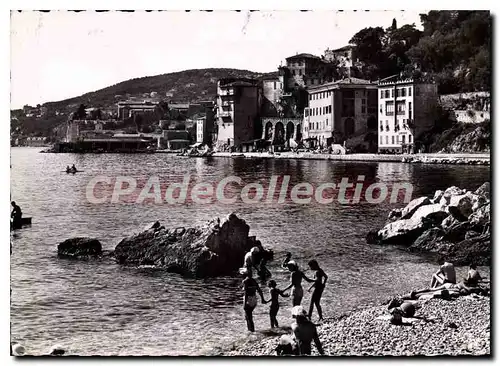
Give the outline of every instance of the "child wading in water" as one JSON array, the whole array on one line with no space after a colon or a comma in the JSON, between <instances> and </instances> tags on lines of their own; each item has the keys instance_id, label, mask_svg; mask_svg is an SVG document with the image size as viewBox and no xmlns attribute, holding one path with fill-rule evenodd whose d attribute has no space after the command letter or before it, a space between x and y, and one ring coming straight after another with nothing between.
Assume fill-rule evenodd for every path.
<instances>
[{"instance_id":1,"label":"child wading in water","mask_svg":"<svg viewBox=\"0 0 500 366\"><path fill-rule=\"evenodd\" d=\"M320 303L321 297L328 277L324 271L320 268L318 263L316 260L312 260L308 262L308 264L311 270L315 271L314 284L309 288L309 292L314 286L314 290L311 299L309 311L308 316L310 320L313 312L314 306L316 306L318 313L320 322L323 318L322 309Z\"/></svg>"},{"instance_id":2,"label":"child wading in water","mask_svg":"<svg viewBox=\"0 0 500 366\"><path fill-rule=\"evenodd\" d=\"M270 309L270 314L271 328L278 327L279 327L276 317L279 309L279 297L280 295L284 297L289 297L289 295L284 293L284 292L276 288L277 283L273 280L270 280L268 284L270 290L269 290L271 298L267 301L265 302L267 303L271 302Z\"/></svg>"}]
</instances>

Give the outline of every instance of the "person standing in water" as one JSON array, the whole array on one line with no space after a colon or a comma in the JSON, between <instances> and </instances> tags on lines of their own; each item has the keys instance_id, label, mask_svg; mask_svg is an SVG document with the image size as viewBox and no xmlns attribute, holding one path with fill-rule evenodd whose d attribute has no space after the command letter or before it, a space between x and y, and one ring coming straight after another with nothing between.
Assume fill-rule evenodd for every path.
<instances>
[{"instance_id":1,"label":"person standing in water","mask_svg":"<svg viewBox=\"0 0 500 366\"><path fill-rule=\"evenodd\" d=\"M313 282L315 281L310 279L301 271L300 271L295 261L288 261L287 267L291 274L291 282L289 286L282 291L285 292L290 289L292 289L292 306L299 306L301 303L303 297L302 278L308 282Z\"/></svg>"},{"instance_id":2,"label":"person standing in water","mask_svg":"<svg viewBox=\"0 0 500 366\"><path fill-rule=\"evenodd\" d=\"M279 310L279 297L280 295L284 297L289 297L289 295L285 293L277 288L276 289L277 284L274 280L270 280L268 284L270 295L271 296L270 300L266 301L266 303L271 302L270 309L270 316L271 328L278 327L279 327L276 316Z\"/></svg>"},{"instance_id":3,"label":"person standing in water","mask_svg":"<svg viewBox=\"0 0 500 366\"><path fill-rule=\"evenodd\" d=\"M314 286L314 290L311 299L308 316L310 320L311 319L314 307L315 305L318 312L320 322L322 319L323 321L322 309L320 305L320 301L322 296L323 291L325 287L328 277L324 271L320 268L318 263L316 260L312 260L308 262L308 264L311 270L315 271L314 281L313 285L309 288L309 292Z\"/></svg>"},{"instance_id":4,"label":"person standing in water","mask_svg":"<svg viewBox=\"0 0 500 366\"><path fill-rule=\"evenodd\" d=\"M262 291L259 285L256 280L252 278L251 274L248 270L244 269L241 271L245 278L243 281L244 299L244 305L245 317L247 325L247 329L252 332L256 331L255 330L253 319L253 311L257 305L257 292L260 295L262 303L266 303L265 302Z\"/></svg>"}]
</instances>

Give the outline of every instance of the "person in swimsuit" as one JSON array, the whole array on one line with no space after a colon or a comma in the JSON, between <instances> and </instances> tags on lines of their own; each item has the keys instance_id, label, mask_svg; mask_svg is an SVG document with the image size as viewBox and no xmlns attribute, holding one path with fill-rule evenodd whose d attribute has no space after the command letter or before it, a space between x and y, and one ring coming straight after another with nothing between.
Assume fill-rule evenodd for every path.
<instances>
[{"instance_id":1,"label":"person in swimsuit","mask_svg":"<svg viewBox=\"0 0 500 366\"><path fill-rule=\"evenodd\" d=\"M320 305L320 301L322 296L323 291L325 287L328 277L324 271L320 268L318 263L316 260L312 260L308 262L308 264L311 270L315 271L314 284L309 288L309 292L314 286L314 290L312 294L311 299L308 316L310 320L311 319L314 307L315 305L318 312L320 322L322 319L323 321L322 309Z\"/></svg>"},{"instance_id":2,"label":"person in swimsuit","mask_svg":"<svg viewBox=\"0 0 500 366\"><path fill-rule=\"evenodd\" d=\"M473 286L477 286L482 280L482 278L477 269L476 265L471 263L469 267L469 270L467 276L463 282L467 285Z\"/></svg>"},{"instance_id":3,"label":"person in swimsuit","mask_svg":"<svg viewBox=\"0 0 500 366\"><path fill-rule=\"evenodd\" d=\"M276 316L279 310L279 296L285 297L289 297L289 295L285 293L277 288L276 289L277 284L274 280L270 280L268 284L270 296L271 296L270 300L266 301L266 303L271 302L270 309L270 314L271 328L278 327L279 327Z\"/></svg>"},{"instance_id":4,"label":"person in swimsuit","mask_svg":"<svg viewBox=\"0 0 500 366\"><path fill-rule=\"evenodd\" d=\"M452 283L452 284L456 283L456 274L455 269L452 263L447 262L441 259L440 262L441 265L439 270L434 274L431 280L430 287L433 288L440 286L446 283Z\"/></svg>"},{"instance_id":5,"label":"person in swimsuit","mask_svg":"<svg viewBox=\"0 0 500 366\"><path fill-rule=\"evenodd\" d=\"M292 289L292 306L300 306L303 296L303 289L301 284L302 278L308 282L314 282L314 280L310 279L304 275L303 271L300 271L295 261L290 261L287 265L288 270L291 272L291 284L282 291L285 292L290 289Z\"/></svg>"},{"instance_id":6,"label":"person in swimsuit","mask_svg":"<svg viewBox=\"0 0 500 366\"><path fill-rule=\"evenodd\" d=\"M287 266L288 262L290 262L292 255L289 251L288 253L287 251L286 256L283 262L282 263L282 268L287 269L289 268Z\"/></svg>"},{"instance_id":7,"label":"person in swimsuit","mask_svg":"<svg viewBox=\"0 0 500 366\"><path fill-rule=\"evenodd\" d=\"M240 273L244 275L245 270L247 271L250 277L253 277L253 272L254 268L257 272L258 270L256 267L256 259L258 255L259 249L258 247L252 247L250 251L245 254L243 267L241 268L240 269Z\"/></svg>"},{"instance_id":8,"label":"person in swimsuit","mask_svg":"<svg viewBox=\"0 0 500 366\"><path fill-rule=\"evenodd\" d=\"M296 321L292 325L292 331L294 335L295 341L297 342L299 353L299 355L311 355L312 348L311 344L313 340L320 355L324 355L324 353L321 342L320 342L316 327L307 317L307 315L304 310L301 306L297 306L292 309L292 314Z\"/></svg>"},{"instance_id":9,"label":"person in swimsuit","mask_svg":"<svg viewBox=\"0 0 500 366\"><path fill-rule=\"evenodd\" d=\"M257 304L257 292L260 295L262 303L266 303L265 302L262 291L259 285L255 279L254 280L245 268L241 273L246 277L243 281L244 299L244 306L245 316L247 327L249 331L254 332L255 330L253 319L253 311Z\"/></svg>"}]
</instances>

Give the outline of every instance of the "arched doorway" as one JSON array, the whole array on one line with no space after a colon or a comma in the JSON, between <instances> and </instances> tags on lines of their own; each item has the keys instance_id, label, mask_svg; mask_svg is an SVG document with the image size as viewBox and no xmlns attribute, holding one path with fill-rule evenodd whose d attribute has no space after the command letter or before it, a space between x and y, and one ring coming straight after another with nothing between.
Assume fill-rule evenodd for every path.
<instances>
[{"instance_id":1,"label":"arched doorway","mask_svg":"<svg viewBox=\"0 0 500 366\"><path fill-rule=\"evenodd\" d=\"M273 136L273 127L272 123L268 121L265 126L265 130L264 139L269 141L272 140Z\"/></svg>"},{"instance_id":2,"label":"arched doorway","mask_svg":"<svg viewBox=\"0 0 500 366\"><path fill-rule=\"evenodd\" d=\"M299 124L296 126L297 130L296 136L295 140L297 141L301 141L302 139L302 128L301 124Z\"/></svg>"},{"instance_id":3,"label":"arched doorway","mask_svg":"<svg viewBox=\"0 0 500 366\"><path fill-rule=\"evenodd\" d=\"M346 136L351 136L354 134L355 130L355 123L353 119L351 118L347 118L344 122L344 132Z\"/></svg>"},{"instance_id":4,"label":"arched doorway","mask_svg":"<svg viewBox=\"0 0 500 366\"><path fill-rule=\"evenodd\" d=\"M285 141L285 131L283 123L279 122L277 122L275 126L274 137L274 141L272 142L276 145L284 145Z\"/></svg>"},{"instance_id":5,"label":"arched doorway","mask_svg":"<svg viewBox=\"0 0 500 366\"><path fill-rule=\"evenodd\" d=\"M286 130L286 141L288 141L292 138L293 138L295 130L295 125L291 121L287 123Z\"/></svg>"},{"instance_id":6,"label":"arched doorway","mask_svg":"<svg viewBox=\"0 0 500 366\"><path fill-rule=\"evenodd\" d=\"M367 129L370 130L376 130L377 128L377 118L374 116L370 116L367 121Z\"/></svg>"}]
</instances>

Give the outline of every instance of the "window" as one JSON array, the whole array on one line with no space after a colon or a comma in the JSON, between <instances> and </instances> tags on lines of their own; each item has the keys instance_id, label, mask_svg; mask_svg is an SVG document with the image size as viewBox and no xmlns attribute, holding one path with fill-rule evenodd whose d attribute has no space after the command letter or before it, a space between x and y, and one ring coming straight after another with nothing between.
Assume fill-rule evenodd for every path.
<instances>
[{"instance_id":1,"label":"window","mask_svg":"<svg viewBox=\"0 0 500 366\"><path fill-rule=\"evenodd\" d=\"M319 122L316 122L316 130L320 129L319 128Z\"/></svg>"},{"instance_id":2,"label":"window","mask_svg":"<svg viewBox=\"0 0 500 366\"><path fill-rule=\"evenodd\" d=\"M405 144L406 142L405 137L407 136L403 135L401 136L402 138L402 144Z\"/></svg>"},{"instance_id":3,"label":"window","mask_svg":"<svg viewBox=\"0 0 500 366\"><path fill-rule=\"evenodd\" d=\"M406 88L402 88L401 93L402 91L402 96L405 97L406 95Z\"/></svg>"},{"instance_id":4,"label":"window","mask_svg":"<svg viewBox=\"0 0 500 366\"><path fill-rule=\"evenodd\" d=\"M408 135L408 143L412 143L412 135Z\"/></svg>"},{"instance_id":5,"label":"window","mask_svg":"<svg viewBox=\"0 0 500 366\"><path fill-rule=\"evenodd\" d=\"M409 116L408 114L409 119L412 119L412 102L409 102Z\"/></svg>"},{"instance_id":6,"label":"window","mask_svg":"<svg viewBox=\"0 0 500 366\"><path fill-rule=\"evenodd\" d=\"M383 138L384 137L380 136L380 143L382 146L383 142Z\"/></svg>"},{"instance_id":7,"label":"window","mask_svg":"<svg viewBox=\"0 0 500 366\"><path fill-rule=\"evenodd\" d=\"M309 100L312 100L312 95L309 95Z\"/></svg>"},{"instance_id":8,"label":"window","mask_svg":"<svg viewBox=\"0 0 500 366\"><path fill-rule=\"evenodd\" d=\"M390 102L386 102L385 109L385 114L388 116L390 116L394 114L394 104L391 100Z\"/></svg>"},{"instance_id":9,"label":"window","mask_svg":"<svg viewBox=\"0 0 500 366\"><path fill-rule=\"evenodd\" d=\"M389 143L388 136L385 136L385 142L387 146Z\"/></svg>"},{"instance_id":10,"label":"window","mask_svg":"<svg viewBox=\"0 0 500 366\"><path fill-rule=\"evenodd\" d=\"M319 113L319 108L318 107L314 108L316 109L315 114L316 115L320 114Z\"/></svg>"},{"instance_id":11,"label":"window","mask_svg":"<svg viewBox=\"0 0 500 366\"><path fill-rule=\"evenodd\" d=\"M328 127L328 117L326 120L326 124Z\"/></svg>"},{"instance_id":12,"label":"window","mask_svg":"<svg viewBox=\"0 0 500 366\"><path fill-rule=\"evenodd\" d=\"M384 97L384 92L382 89L380 92L380 99L383 99Z\"/></svg>"},{"instance_id":13,"label":"window","mask_svg":"<svg viewBox=\"0 0 500 366\"><path fill-rule=\"evenodd\" d=\"M276 82L274 82L274 89L276 89Z\"/></svg>"},{"instance_id":14,"label":"window","mask_svg":"<svg viewBox=\"0 0 500 366\"><path fill-rule=\"evenodd\" d=\"M389 98L389 92L390 94L389 90L385 90L385 98Z\"/></svg>"},{"instance_id":15,"label":"window","mask_svg":"<svg viewBox=\"0 0 500 366\"><path fill-rule=\"evenodd\" d=\"M393 145L395 144L395 136L393 135L391 140Z\"/></svg>"},{"instance_id":16,"label":"window","mask_svg":"<svg viewBox=\"0 0 500 366\"><path fill-rule=\"evenodd\" d=\"M409 96L413 95L411 93L412 88L410 86L408 89L408 96Z\"/></svg>"},{"instance_id":17,"label":"window","mask_svg":"<svg viewBox=\"0 0 500 366\"><path fill-rule=\"evenodd\" d=\"M399 115L403 115L405 114L406 106L405 102L397 102L397 114Z\"/></svg>"},{"instance_id":18,"label":"window","mask_svg":"<svg viewBox=\"0 0 500 366\"><path fill-rule=\"evenodd\" d=\"M391 97L394 98L394 89L391 89Z\"/></svg>"}]
</instances>

